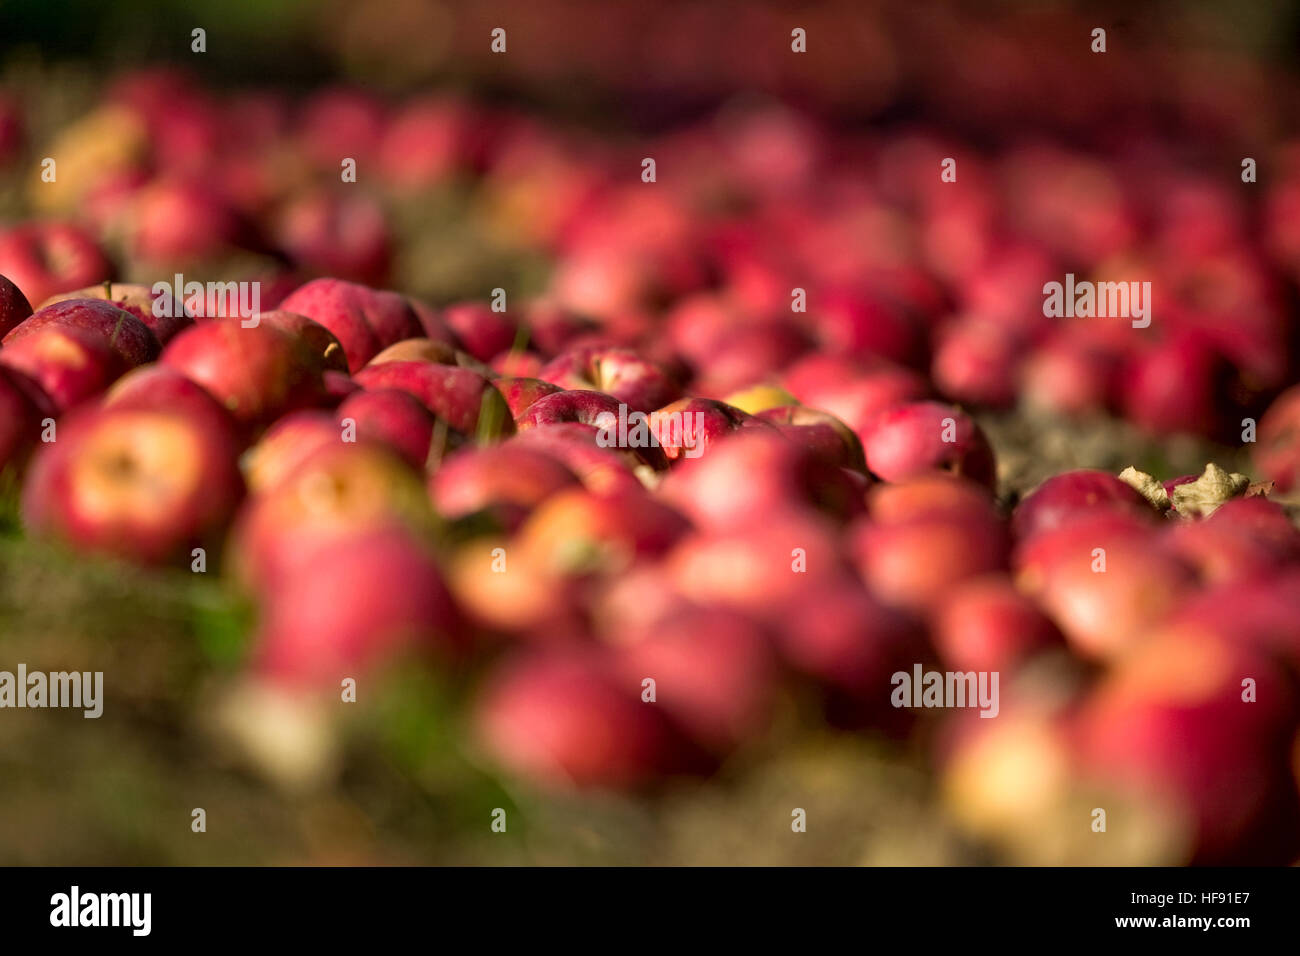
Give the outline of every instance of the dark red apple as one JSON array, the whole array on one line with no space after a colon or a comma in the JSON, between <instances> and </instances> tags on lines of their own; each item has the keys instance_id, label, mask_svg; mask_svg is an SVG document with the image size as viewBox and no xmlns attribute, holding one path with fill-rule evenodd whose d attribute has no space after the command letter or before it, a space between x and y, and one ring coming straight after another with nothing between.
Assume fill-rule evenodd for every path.
<instances>
[{"instance_id":1,"label":"dark red apple","mask_svg":"<svg viewBox=\"0 0 1300 956\"><path fill-rule=\"evenodd\" d=\"M0 274L0 338L4 337L15 327L32 314L32 307L21 291L14 283L4 276Z\"/></svg>"},{"instance_id":2,"label":"dark red apple","mask_svg":"<svg viewBox=\"0 0 1300 956\"><path fill-rule=\"evenodd\" d=\"M446 517L457 518L488 509L505 531L515 531L534 507L551 495L563 489L580 485L572 471L558 460L542 452L513 442L496 446L464 448L449 456L429 478L429 491L435 510Z\"/></svg>"}]
</instances>

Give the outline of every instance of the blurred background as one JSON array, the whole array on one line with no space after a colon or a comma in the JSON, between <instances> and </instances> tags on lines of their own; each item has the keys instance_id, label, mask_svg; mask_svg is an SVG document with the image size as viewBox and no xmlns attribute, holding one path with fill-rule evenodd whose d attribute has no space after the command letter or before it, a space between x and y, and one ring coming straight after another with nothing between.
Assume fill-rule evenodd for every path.
<instances>
[{"instance_id":1,"label":"blurred background","mask_svg":"<svg viewBox=\"0 0 1300 956\"><path fill-rule=\"evenodd\" d=\"M341 0L0 0L0 226L69 221L99 248L115 280L148 284L173 274L262 281L264 309L313 276L337 276L445 305L508 289L513 302L545 301L602 326L678 330L696 393L720 399L758 381L743 358L694 337L693 313L724 291L741 325L787 308L791 286L838 290L882 320L817 324L803 348L896 364L928 391L971 410L994 445L1003 507L1062 469L1138 467L1162 478L1199 473L1208 460L1262 479L1236 433L1297 379L1296 291L1300 270L1300 148L1295 129L1300 3L1247 3L684 2ZM1093 663L1046 661L1028 712L971 765L960 758L965 733L927 715L906 734L825 719L822 700L802 686L777 695L771 720L705 778L670 779L631 794L554 793L507 776L472 743L470 705L488 664L455 676L399 660L384 662L381 691L326 719L318 705L263 699L243 684L259 611L228 581L80 558L22 535L11 502L0 541L0 668L19 661L111 674L103 719L33 710L0 714L0 864L374 863L869 864L1284 862L1259 849L1259 831L1292 832L1294 806L1275 807L1275 782L1242 777L1242 799L1213 804L1210 815L1248 815L1226 846L1138 800L1105 845L1061 822L1091 805L1092 790L1064 785L1052 715L1104 676ZM1151 278L1177 328L1131 344L1090 327L1045 328L1040 284L1069 272ZM659 192L638 192L641 157L657 158ZM944 192L937 169L956 157L960 192ZM790 840L791 807L807 809L809 832ZM339 157L357 159L356 188L339 183ZM1259 183L1242 185L1242 158L1258 160ZM43 157L58 157L58 184L41 181ZM490 831L492 809L506 809L508 837ZM193 807L207 810L207 833L190 831ZM24 288L33 305L66 288ZM806 30L807 54L791 52L792 29ZM1106 29L1106 53L1091 51L1094 28ZM1281 756L1269 770L1289 780L1294 768ZM506 53L490 48L496 27L506 29ZM833 409L856 429L851 399Z\"/></svg>"}]
</instances>

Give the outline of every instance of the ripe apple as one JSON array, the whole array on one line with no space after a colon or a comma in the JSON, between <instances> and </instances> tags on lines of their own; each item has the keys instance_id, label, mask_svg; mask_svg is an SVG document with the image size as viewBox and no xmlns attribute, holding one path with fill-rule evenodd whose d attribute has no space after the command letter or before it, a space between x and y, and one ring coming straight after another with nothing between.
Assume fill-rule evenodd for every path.
<instances>
[{"instance_id":1,"label":"ripe apple","mask_svg":"<svg viewBox=\"0 0 1300 956\"><path fill-rule=\"evenodd\" d=\"M66 223L31 222L0 231L0 274L7 276L23 293L28 302L41 302L56 294L107 280L113 271L111 265L93 238L78 226Z\"/></svg>"},{"instance_id":2,"label":"ripe apple","mask_svg":"<svg viewBox=\"0 0 1300 956\"><path fill-rule=\"evenodd\" d=\"M570 469L549 455L514 442L495 446L462 448L446 458L428 480L432 503L439 514L454 519L488 509L504 530L513 532L541 501L561 490L579 486L578 480Z\"/></svg>"},{"instance_id":3,"label":"ripe apple","mask_svg":"<svg viewBox=\"0 0 1300 956\"><path fill-rule=\"evenodd\" d=\"M924 516L882 524L862 520L850 529L849 538L856 564L866 584L881 600L923 616L937 608L956 586L970 578L1004 569L1007 565L1009 545L1003 524L967 515L948 514L938 517Z\"/></svg>"},{"instance_id":4,"label":"ripe apple","mask_svg":"<svg viewBox=\"0 0 1300 956\"><path fill-rule=\"evenodd\" d=\"M102 392L124 371L122 361L102 337L78 327L50 325L14 341L0 350L0 364L20 372L37 382L53 402L59 415Z\"/></svg>"},{"instance_id":5,"label":"ripe apple","mask_svg":"<svg viewBox=\"0 0 1300 956\"><path fill-rule=\"evenodd\" d=\"M542 397L562 391L560 387L536 378L526 377L503 376L493 380L493 384L504 397L513 417L518 418L522 412Z\"/></svg>"},{"instance_id":6,"label":"ripe apple","mask_svg":"<svg viewBox=\"0 0 1300 956\"><path fill-rule=\"evenodd\" d=\"M842 420L864 440L870 426L880 414L895 407L926 398L931 393L926 380L913 370L891 365L873 365L865 369L858 368L858 363L841 358L815 354L796 363L782 375L782 383L802 404L829 412Z\"/></svg>"},{"instance_id":7,"label":"ripe apple","mask_svg":"<svg viewBox=\"0 0 1300 956\"><path fill-rule=\"evenodd\" d=\"M153 361L159 355L159 343L147 326L133 315L107 302L94 299L75 299L56 303L37 311L5 336L2 344L8 346L47 327L71 327L81 329L98 336L117 354L125 367L131 368Z\"/></svg>"},{"instance_id":8,"label":"ripe apple","mask_svg":"<svg viewBox=\"0 0 1300 956\"><path fill-rule=\"evenodd\" d=\"M311 349L303 342L269 324L245 328L238 317L206 320L182 332L165 348L159 362L186 375L209 391L228 410L242 428L254 433L290 411L323 403L325 392L321 370Z\"/></svg>"},{"instance_id":9,"label":"ripe apple","mask_svg":"<svg viewBox=\"0 0 1300 956\"><path fill-rule=\"evenodd\" d=\"M1046 480L1020 502L1012 515L1012 527L1017 541L1025 541L1040 533L1049 531L1077 520L1090 520L1100 516L1119 513L1141 519L1154 519L1156 514L1152 506L1133 488L1112 474L1095 470L1081 469L1058 474Z\"/></svg>"},{"instance_id":10,"label":"ripe apple","mask_svg":"<svg viewBox=\"0 0 1300 956\"><path fill-rule=\"evenodd\" d=\"M987 488L967 479L942 473L933 473L893 484L883 483L873 486L868 498L868 510L875 523L886 524L904 522L915 518L953 516L957 520L982 519L991 523L1000 519L995 500Z\"/></svg>"},{"instance_id":11,"label":"ripe apple","mask_svg":"<svg viewBox=\"0 0 1300 956\"><path fill-rule=\"evenodd\" d=\"M372 289L367 286L332 278L310 280L280 302L280 310L300 313L326 327L342 344L347 358L349 371L355 373L383 349L404 339L416 338L426 334L410 301L399 294Z\"/></svg>"},{"instance_id":12,"label":"ripe apple","mask_svg":"<svg viewBox=\"0 0 1300 956\"><path fill-rule=\"evenodd\" d=\"M160 364L149 364L132 370L115 382L104 397L102 404L106 407L153 411L173 411L204 422L207 429L227 431L232 442L239 442L239 431L235 421L227 410L204 388L176 370Z\"/></svg>"},{"instance_id":13,"label":"ripe apple","mask_svg":"<svg viewBox=\"0 0 1300 956\"><path fill-rule=\"evenodd\" d=\"M627 789L643 788L668 774L696 767L699 758L669 722L663 708L645 702L622 686L606 656L595 651L565 651L515 658L496 672L484 689L476 710L477 731L490 756L507 770L547 789Z\"/></svg>"},{"instance_id":14,"label":"ripe apple","mask_svg":"<svg viewBox=\"0 0 1300 956\"><path fill-rule=\"evenodd\" d=\"M419 532L431 528L435 523L420 476L389 449L369 443L344 444L340 442L317 448L291 470L275 469L284 477L269 483L241 510L232 533L231 562L237 580L256 594L268 593L299 568L310 568L317 547L383 525L402 524Z\"/></svg>"},{"instance_id":15,"label":"ripe apple","mask_svg":"<svg viewBox=\"0 0 1300 956\"><path fill-rule=\"evenodd\" d=\"M1015 588L1009 576L999 574L970 578L941 598L941 603L933 617L932 630L934 644L943 661L954 671L993 671L1011 674L1031 655L1045 650L1064 647L1060 632L1033 602Z\"/></svg>"},{"instance_id":16,"label":"ripe apple","mask_svg":"<svg viewBox=\"0 0 1300 956\"><path fill-rule=\"evenodd\" d=\"M396 389L413 395L432 413L462 435L488 441L514 433L514 424L505 400L487 378L470 369L423 361L394 361L366 367L354 374L353 380L365 390Z\"/></svg>"},{"instance_id":17,"label":"ripe apple","mask_svg":"<svg viewBox=\"0 0 1300 956\"><path fill-rule=\"evenodd\" d=\"M643 490L596 494L583 487L556 491L538 504L521 528L517 537L517 547L536 559L551 573L580 576L588 573L613 574L644 560L662 557L689 529L689 523L680 513Z\"/></svg>"},{"instance_id":18,"label":"ripe apple","mask_svg":"<svg viewBox=\"0 0 1300 956\"><path fill-rule=\"evenodd\" d=\"M1295 691L1274 661L1257 650L1195 631L1175 630L1153 636L1108 674L1077 717L1077 744L1083 772L1092 779L1156 805L1179 824L1185 838L1183 863L1279 865L1293 860L1300 847L1300 803L1287 765L1296 722ZM1256 699L1245 700L1244 679L1254 681Z\"/></svg>"},{"instance_id":19,"label":"ripe apple","mask_svg":"<svg viewBox=\"0 0 1300 956\"><path fill-rule=\"evenodd\" d=\"M616 420L619 413L620 401L612 396L598 391L581 389L577 390L563 390L544 395L528 406L515 419L516 427L521 431L561 423L579 423L595 431L608 419L601 416L612 416Z\"/></svg>"},{"instance_id":20,"label":"ripe apple","mask_svg":"<svg viewBox=\"0 0 1300 956\"><path fill-rule=\"evenodd\" d=\"M340 426L351 420L357 438L376 441L391 448L415 469L422 472L426 466L437 420L419 401L408 393L392 389L361 390L346 398L336 409L335 420Z\"/></svg>"},{"instance_id":21,"label":"ripe apple","mask_svg":"<svg viewBox=\"0 0 1300 956\"><path fill-rule=\"evenodd\" d=\"M641 357L631 349L584 346L570 349L546 364L538 374L539 378L569 390L592 390L605 393L628 405L629 410L647 413L675 400L680 394L680 389L661 367Z\"/></svg>"},{"instance_id":22,"label":"ripe apple","mask_svg":"<svg viewBox=\"0 0 1300 956\"><path fill-rule=\"evenodd\" d=\"M683 510L700 527L718 529L742 527L753 524L756 515L766 515L797 507L814 508L837 520L845 520L864 510L863 489L849 478L847 472L823 462L810 450L767 430L747 429L718 443L702 458L680 460L667 475L660 490L665 500Z\"/></svg>"},{"instance_id":23,"label":"ripe apple","mask_svg":"<svg viewBox=\"0 0 1300 956\"><path fill-rule=\"evenodd\" d=\"M232 206L213 186L194 177L157 178L133 196L129 212L128 245L134 259L154 266L181 267L215 259L237 247L243 238L244 227Z\"/></svg>"},{"instance_id":24,"label":"ripe apple","mask_svg":"<svg viewBox=\"0 0 1300 956\"><path fill-rule=\"evenodd\" d=\"M757 413L756 418L775 424L785 437L808 448L821 459L832 465L866 473L864 453L860 439L844 422L829 413L795 404L769 408Z\"/></svg>"},{"instance_id":25,"label":"ripe apple","mask_svg":"<svg viewBox=\"0 0 1300 956\"><path fill-rule=\"evenodd\" d=\"M278 213L273 229L277 243L299 267L306 271L327 274L348 280L371 284L382 283L388 278L392 259L392 237L383 207L371 197L352 193L346 195L314 191L303 193L292 200Z\"/></svg>"},{"instance_id":26,"label":"ripe apple","mask_svg":"<svg viewBox=\"0 0 1300 956\"><path fill-rule=\"evenodd\" d=\"M288 413L275 421L241 459L241 465L249 491L254 494L261 494L279 486L292 476L319 450L336 446L342 443L342 429L330 414L321 410L310 409Z\"/></svg>"},{"instance_id":27,"label":"ripe apple","mask_svg":"<svg viewBox=\"0 0 1300 956\"><path fill-rule=\"evenodd\" d=\"M590 491L601 493L642 489L642 484L637 475L637 470L645 467L643 462L634 454L626 450L601 448L594 442L591 428L575 421L522 430L508 442L537 450L549 455L569 468Z\"/></svg>"},{"instance_id":28,"label":"ripe apple","mask_svg":"<svg viewBox=\"0 0 1300 956\"><path fill-rule=\"evenodd\" d=\"M969 478L990 488L996 488L997 476L992 449L983 433L972 419L954 407L935 402L917 402L894 407L876 417L862 437L868 468L886 481L898 481L934 470L939 470Z\"/></svg>"},{"instance_id":29,"label":"ripe apple","mask_svg":"<svg viewBox=\"0 0 1300 956\"><path fill-rule=\"evenodd\" d=\"M442 313L442 318L468 353L480 361L488 362L501 353L509 351L515 342L519 330L517 324L505 313L494 311L482 303L466 302L447 306Z\"/></svg>"},{"instance_id":30,"label":"ripe apple","mask_svg":"<svg viewBox=\"0 0 1300 956\"><path fill-rule=\"evenodd\" d=\"M431 551L413 533L391 525L348 534L315 550L310 565L290 574L282 585L267 596L262 623L254 640L254 666L259 672L278 681L336 688L345 677L357 678L409 651L432 652L445 659L463 651L469 638Z\"/></svg>"},{"instance_id":31,"label":"ripe apple","mask_svg":"<svg viewBox=\"0 0 1300 956\"><path fill-rule=\"evenodd\" d=\"M722 757L763 734L772 716L778 687L776 662L761 628L741 614L719 608L684 607L661 622L651 631L623 635L611 657L611 667L620 684L633 700L643 700L644 680L654 680L655 700L646 706L661 707L671 721L708 752Z\"/></svg>"},{"instance_id":32,"label":"ripe apple","mask_svg":"<svg viewBox=\"0 0 1300 956\"><path fill-rule=\"evenodd\" d=\"M34 458L22 497L22 521L31 533L56 538L77 548L115 555L147 563L189 562L192 547L217 547L242 495L243 486L236 463L237 449L227 433L180 412L87 407L60 423L58 440L44 446Z\"/></svg>"},{"instance_id":33,"label":"ripe apple","mask_svg":"<svg viewBox=\"0 0 1300 956\"><path fill-rule=\"evenodd\" d=\"M341 344L332 332L317 322L300 314L279 309L261 312L256 316L257 324L265 324L284 332L303 342L319 361L322 369L348 373L347 359Z\"/></svg>"},{"instance_id":34,"label":"ripe apple","mask_svg":"<svg viewBox=\"0 0 1300 956\"><path fill-rule=\"evenodd\" d=\"M194 319L190 308L184 302L171 309L158 309L162 314L156 314L154 304L160 297L148 286L134 284L106 282L102 284L53 296L42 304L40 308L71 299L102 299L134 315L148 327L160 344L164 345L181 330L193 324Z\"/></svg>"}]
</instances>

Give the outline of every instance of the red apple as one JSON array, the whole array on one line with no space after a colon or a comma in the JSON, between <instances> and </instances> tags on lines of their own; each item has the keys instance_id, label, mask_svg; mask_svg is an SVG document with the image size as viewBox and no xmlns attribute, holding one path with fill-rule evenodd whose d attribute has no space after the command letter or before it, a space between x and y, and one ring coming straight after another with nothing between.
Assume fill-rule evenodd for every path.
<instances>
[{"instance_id":1,"label":"red apple","mask_svg":"<svg viewBox=\"0 0 1300 956\"><path fill-rule=\"evenodd\" d=\"M24 523L31 533L57 538L75 547L151 563L190 561L192 547L217 547L244 489L236 463L237 449L227 433L178 412L107 408L84 410L60 424L58 440L43 447L34 460L24 489L22 511Z\"/></svg>"},{"instance_id":2,"label":"red apple","mask_svg":"<svg viewBox=\"0 0 1300 956\"><path fill-rule=\"evenodd\" d=\"M595 430L611 420L617 421L621 402L611 396L594 390L561 390L541 397L526 408L514 420L519 431L560 423L579 423Z\"/></svg>"},{"instance_id":3,"label":"red apple","mask_svg":"<svg viewBox=\"0 0 1300 956\"><path fill-rule=\"evenodd\" d=\"M1011 407L1017 398L1016 371L1024 344L1008 327L977 315L961 318L945 332L936 347L931 366L931 375L940 392L952 400L999 408Z\"/></svg>"},{"instance_id":4,"label":"red apple","mask_svg":"<svg viewBox=\"0 0 1300 956\"><path fill-rule=\"evenodd\" d=\"M588 389L608 394L628 405L629 410L647 413L676 399L681 391L663 369L629 349L584 346L573 348L547 363L538 374L539 378L570 390Z\"/></svg>"},{"instance_id":5,"label":"red apple","mask_svg":"<svg viewBox=\"0 0 1300 956\"><path fill-rule=\"evenodd\" d=\"M850 542L857 566L866 584L880 600L924 616L935 610L958 584L980 575L1005 569L1009 547L1005 530L1000 523L965 515L948 514L943 516L919 517L884 524L862 521L849 530Z\"/></svg>"},{"instance_id":6,"label":"red apple","mask_svg":"<svg viewBox=\"0 0 1300 956\"><path fill-rule=\"evenodd\" d=\"M430 477L429 490L435 509L446 517L459 518L487 508L506 531L515 531L534 507L551 495L563 489L580 486L578 480L570 469L551 456L518 444L507 443L490 447L464 448L449 456Z\"/></svg>"},{"instance_id":7,"label":"red apple","mask_svg":"<svg viewBox=\"0 0 1300 956\"><path fill-rule=\"evenodd\" d=\"M53 402L59 414L103 392L123 371L122 361L102 337L78 327L50 325L14 341L0 350L0 364L23 373L38 383Z\"/></svg>"},{"instance_id":8,"label":"red apple","mask_svg":"<svg viewBox=\"0 0 1300 956\"><path fill-rule=\"evenodd\" d=\"M955 671L992 671L1011 673L1033 654L1064 646L1059 631L1032 601L1016 590L1010 578L1001 574L968 579L943 598L933 619L932 633L935 646L945 664Z\"/></svg>"},{"instance_id":9,"label":"red apple","mask_svg":"<svg viewBox=\"0 0 1300 956\"><path fill-rule=\"evenodd\" d=\"M1184 863L1253 865L1289 863L1300 848L1300 804L1287 766L1297 717L1294 691L1275 663L1256 651L1200 633L1174 630L1154 637L1114 669L1096 690L1077 719L1077 744L1083 772L1091 780L1158 807L1183 835ZM1245 700L1244 679L1254 681L1255 700Z\"/></svg>"},{"instance_id":10,"label":"red apple","mask_svg":"<svg viewBox=\"0 0 1300 956\"><path fill-rule=\"evenodd\" d=\"M493 384L504 397L513 417L517 419L525 409L541 398L563 390L560 387L536 378L507 376L494 379Z\"/></svg>"},{"instance_id":11,"label":"red apple","mask_svg":"<svg viewBox=\"0 0 1300 956\"><path fill-rule=\"evenodd\" d=\"M129 246L134 259L159 266L182 266L211 260L227 253L240 243L243 228L235 211L225 198L211 185L196 178L156 179L133 197L130 212Z\"/></svg>"},{"instance_id":12,"label":"red apple","mask_svg":"<svg viewBox=\"0 0 1300 956\"><path fill-rule=\"evenodd\" d=\"M711 399L697 398L683 398L654 411L649 416L648 427L669 461L699 458L733 431L744 429L768 432L769 426L761 420L725 403Z\"/></svg>"},{"instance_id":13,"label":"red apple","mask_svg":"<svg viewBox=\"0 0 1300 956\"><path fill-rule=\"evenodd\" d=\"M383 207L367 195L349 193L344 195L321 192L307 192L297 197L279 212L275 226L275 236L279 245L301 269L365 283L383 283L389 275L392 256L392 239Z\"/></svg>"},{"instance_id":14,"label":"red apple","mask_svg":"<svg viewBox=\"0 0 1300 956\"><path fill-rule=\"evenodd\" d=\"M480 303L467 302L447 306L442 313L442 318L468 353L480 361L487 362L499 354L511 349L518 334L518 325L505 313L497 312Z\"/></svg>"},{"instance_id":15,"label":"red apple","mask_svg":"<svg viewBox=\"0 0 1300 956\"><path fill-rule=\"evenodd\" d=\"M87 286L108 279L113 271L111 265L95 241L81 227L64 223L25 223L0 232L0 273L6 276L22 291L28 302L41 302L58 293Z\"/></svg>"},{"instance_id":16,"label":"red apple","mask_svg":"<svg viewBox=\"0 0 1300 956\"><path fill-rule=\"evenodd\" d=\"M428 460L437 420L418 400L406 392L390 389L356 391L336 408L335 419L340 425L353 424L356 438L376 441L393 449L416 470L423 471Z\"/></svg>"},{"instance_id":17,"label":"red apple","mask_svg":"<svg viewBox=\"0 0 1300 956\"><path fill-rule=\"evenodd\" d=\"M862 437L868 468L886 481L898 481L934 470L939 470L969 478L990 488L996 488L997 477L992 449L983 433L971 418L954 407L935 402L918 402L898 406L876 417Z\"/></svg>"},{"instance_id":18,"label":"red apple","mask_svg":"<svg viewBox=\"0 0 1300 956\"><path fill-rule=\"evenodd\" d=\"M325 394L321 371L314 354L304 342L270 325L245 328L239 318L224 318L205 321L180 333L163 352L160 362L181 372L206 389L225 407L243 428L255 431L289 412L322 403Z\"/></svg>"},{"instance_id":19,"label":"red apple","mask_svg":"<svg viewBox=\"0 0 1300 956\"><path fill-rule=\"evenodd\" d=\"M850 480L847 472L821 461L813 452L774 433L752 429L720 441L704 458L681 460L665 478L661 491L666 500L685 511L700 528L727 529L751 525L756 517L799 507L814 508L840 521L863 511L863 489Z\"/></svg>"},{"instance_id":20,"label":"red apple","mask_svg":"<svg viewBox=\"0 0 1300 956\"><path fill-rule=\"evenodd\" d=\"M309 281L280 302L280 309L305 315L324 326L335 335L344 348L350 372L355 373L384 348L404 339L420 337L425 331L410 301L395 293L381 291L339 279L326 278Z\"/></svg>"},{"instance_id":21,"label":"red apple","mask_svg":"<svg viewBox=\"0 0 1300 956\"><path fill-rule=\"evenodd\" d=\"M119 357L126 367L133 367L153 361L159 355L159 343L147 326L133 315L107 302L93 299L76 299L57 303L39 310L5 336L2 343L6 346L48 327L71 327L84 330L100 337Z\"/></svg>"},{"instance_id":22,"label":"red apple","mask_svg":"<svg viewBox=\"0 0 1300 956\"><path fill-rule=\"evenodd\" d=\"M1100 471L1083 469L1066 472L1047 479L1017 505L1012 517L1012 527L1017 541L1025 541L1040 533L1049 531L1077 520L1089 520L1109 514L1120 514L1151 520L1157 516L1151 505L1133 488L1113 475Z\"/></svg>"},{"instance_id":23,"label":"red apple","mask_svg":"<svg viewBox=\"0 0 1300 956\"><path fill-rule=\"evenodd\" d=\"M389 449L369 443L347 444L340 442L317 448L290 470L277 469L284 477L265 486L242 511L233 530L231 557L234 572L243 585L260 594L267 594L299 569L310 568L316 549L368 529L400 523L417 530L430 528L434 519L419 475ZM287 447L284 454L294 454L294 448Z\"/></svg>"},{"instance_id":24,"label":"red apple","mask_svg":"<svg viewBox=\"0 0 1300 956\"><path fill-rule=\"evenodd\" d=\"M348 370L347 360L341 344L332 332L317 322L301 314L278 309L258 313L254 318L259 325L264 324L284 332L303 342L318 359L323 370L332 370L346 374Z\"/></svg>"},{"instance_id":25,"label":"red apple","mask_svg":"<svg viewBox=\"0 0 1300 956\"><path fill-rule=\"evenodd\" d=\"M358 678L407 651L440 652L444 658L463 649L467 641L464 626L431 552L412 533L392 525L348 535L315 550L310 565L288 576L284 584L268 595L262 623L255 639L254 656L256 669L275 680L337 688L343 678Z\"/></svg>"},{"instance_id":26,"label":"red apple","mask_svg":"<svg viewBox=\"0 0 1300 956\"><path fill-rule=\"evenodd\" d=\"M239 439L237 424L227 410L204 388L176 370L156 363L138 367L116 381L102 400L105 407L152 411L171 411L183 414L188 418L202 420L207 428L227 431L233 443Z\"/></svg>"},{"instance_id":27,"label":"red apple","mask_svg":"<svg viewBox=\"0 0 1300 956\"><path fill-rule=\"evenodd\" d=\"M652 631L624 635L612 656L612 668L621 685L634 700L644 700L646 679L654 680L654 700L646 705L661 708L668 718L703 748L721 757L763 734L772 716L777 689L777 673L773 656L762 630L742 615L719 608L693 608L687 607L661 621Z\"/></svg>"},{"instance_id":28,"label":"red apple","mask_svg":"<svg viewBox=\"0 0 1300 956\"><path fill-rule=\"evenodd\" d=\"M131 284L108 282L54 296L42 303L41 308L72 299L102 299L132 314L147 326L161 345L165 345L181 330L193 324L193 315L188 305L183 303L173 308L155 307L155 303L162 297L147 286Z\"/></svg>"},{"instance_id":29,"label":"red apple","mask_svg":"<svg viewBox=\"0 0 1300 956\"><path fill-rule=\"evenodd\" d=\"M514 433L514 423L505 400L485 377L470 369L423 361L394 361L366 367L353 375L354 381L366 390L395 389L409 393L452 429L466 436L486 441Z\"/></svg>"},{"instance_id":30,"label":"red apple","mask_svg":"<svg viewBox=\"0 0 1300 956\"><path fill-rule=\"evenodd\" d=\"M546 453L568 467L589 490L599 493L639 490L643 487L634 470L644 467L644 463L632 453L620 450L600 448L595 442L593 432L588 426L575 422L553 424L521 431L508 442Z\"/></svg>"},{"instance_id":31,"label":"red apple","mask_svg":"<svg viewBox=\"0 0 1300 956\"><path fill-rule=\"evenodd\" d=\"M776 425L785 437L808 448L829 464L862 472L866 471L864 453L858 436L843 422L832 414L800 405L785 405L759 411L755 417Z\"/></svg>"},{"instance_id":32,"label":"red apple","mask_svg":"<svg viewBox=\"0 0 1300 956\"><path fill-rule=\"evenodd\" d=\"M668 721L663 708L645 702L621 686L606 657L590 651L571 651L514 659L497 672L483 692L476 713L478 732L490 755L507 770L550 789L594 788L629 789L646 786L665 774L686 769L698 762L695 754L686 759L684 742Z\"/></svg>"},{"instance_id":33,"label":"red apple","mask_svg":"<svg viewBox=\"0 0 1300 956\"><path fill-rule=\"evenodd\" d=\"M329 413L315 409L292 412L276 420L242 458L241 464L250 493L259 494L275 489L290 478L319 450L336 446L342 443L342 428Z\"/></svg>"}]
</instances>

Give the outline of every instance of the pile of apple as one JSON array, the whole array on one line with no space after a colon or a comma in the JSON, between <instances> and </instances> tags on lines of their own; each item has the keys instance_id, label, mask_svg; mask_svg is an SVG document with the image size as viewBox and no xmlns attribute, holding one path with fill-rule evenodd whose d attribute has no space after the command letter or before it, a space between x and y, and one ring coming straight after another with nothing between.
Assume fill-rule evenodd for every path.
<instances>
[{"instance_id":1,"label":"pile of apple","mask_svg":"<svg viewBox=\"0 0 1300 956\"><path fill-rule=\"evenodd\" d=\"M1225 436L1276 397L1260 423L1254 465L1276 495L1300 485L1300 400L1287 350L1296 328L1283 303L1290 223L1277 221L1268 254L1251 242L1239 183L1192 174L1126 183L1117 165L1041 147L981 157L915 131L859 143L778 109L723 117L625 150L454 101L426 99L392 109L355 91L321 93L295 114L273 95L226 102L147 73L120 82L93 115L63 133L62 163L80 173L40 203L76 205L82 224L40 216L0 231L0 470L28 534L89 554L227 576L259 606L249 670L260 682L321 694L410 655L476 677L475 740L503 770L544 786L641 790L681 776L707 776L760 742L792 699L805 719L921 744L933 758L956 819L1015 858L1080 859L1094 807L1111 808L1110 859L1288 862L1300 852L1297 731L1300 727L1300 531L1263 487L1212 467L1199 477L1067 471L1016 501L1001 488L993 448L966 407L1029 403L1072 415L1116 411L1146 429ZM389 290L397 204L455 183L472 192L479 212L552 263L545 294L434 305ZM1044 319L1042 283L1115 268L1161 288L1150 330L1122 321ZM264 282L260 315L226 318L157 309L152 283L237 250L258 255L256 268L219 277ZM999 673L999 715L894 707L892 675L915 668ZM606 447L600 423L628 412L652 413L654 441ZM341 157L356 157L362 181L335 183ZM695 434L661 426L676 411L702 424ZM958 182L941 182L941 159L957 155ZM642 181L642 155L657 159L657 179Z\"/></svg>"}]
</instances>

